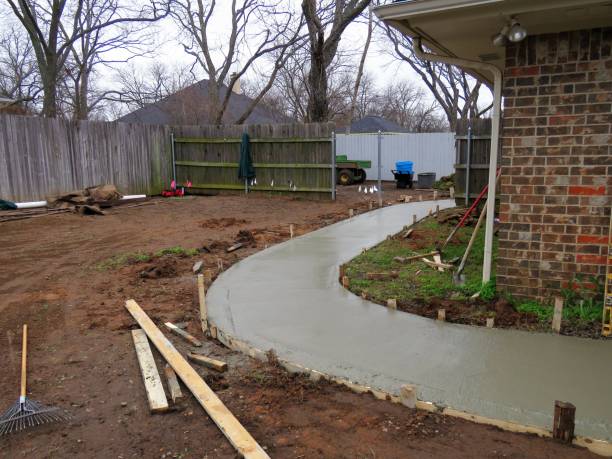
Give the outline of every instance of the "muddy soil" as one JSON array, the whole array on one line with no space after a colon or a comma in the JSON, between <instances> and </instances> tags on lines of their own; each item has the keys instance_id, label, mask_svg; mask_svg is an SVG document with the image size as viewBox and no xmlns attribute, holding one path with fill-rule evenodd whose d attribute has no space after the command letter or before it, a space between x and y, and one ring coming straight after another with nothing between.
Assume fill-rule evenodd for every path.
<instances>
[{"instance_id":1,"label":"muddy soil","mask_svg":"<svg viewBox=\"0 0 612 459\"><path fill-rule=\"evenodd\" d=\"M188 331L199 338L197 297L192 265L200 260L209 279L242 258L289 237L288 224L293 224L297 235L347 217L349 207L364 212L369 205L354 187L340 188L336 203L261 196L215 196L163 201L140 207L111 209L106 216L61 215L0 223L0 342L0 412L19 398L20 326L27 322L30 328L28 396L69 411L73 417L66 423L48 425L2 438L1 458L121 458L142 457L173 458L235 458L235 451L183 386L185 398L166 414L150 415L130 333L135 324L124 308L125 299L134 298L159 326L165 321L186 322ZM289 375L273 364L262 364L207 340L201 352L229 363L229 372L220 375L201 367L197 368L230 409L273 458L321 458L594 457L586 451L531 436L512 434L485 426L408 409L324 383L315 384L305 378ZM197 249L196 255L169 254L142 259L126 257L117 267L109 267L104 261L129 253L152 254L166 247ZM229 255L225 250L241 237L247 244ZM183 353L190 349L179 337L167 335ZM394 202L401 192L391 189L384 200ZM164 363L154 350L160 370Z\"/></svg>"}]
</instances>

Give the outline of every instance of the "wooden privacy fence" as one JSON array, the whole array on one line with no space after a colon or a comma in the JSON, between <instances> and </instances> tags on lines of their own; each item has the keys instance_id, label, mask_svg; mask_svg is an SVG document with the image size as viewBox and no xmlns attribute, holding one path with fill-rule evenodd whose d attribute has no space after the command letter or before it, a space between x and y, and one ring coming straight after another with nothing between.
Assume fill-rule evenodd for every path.
<instances>
[{"instance_id":1,"label":"wooden privacy fence","mask_svg":"<svg viewBox=\"0 0 612 459\"><path fill-rule=\"evenodd\" d=\"M166 126L140 125L112 122L70 121L54 119L8 115L0 115L0 198L18 202L44 199L48 196L106 183L113 184L124 194L144 193L158 195L171 179L170 128Z\"/></svg>"},{"instance_id":2,"label":"wooden privacy fence","mask_svg":"<svg viewBox=\"0 0 612 459\"><path fill-rule=\"evenodd\" d=\"M333 124L224 126L170 126L84 121L77 122L55 119L9 115L0 115L0 198L18 202L45 199L46 197L101 184L114 184L124 194L160 194L164 188L168 188L173 177L172 134L175 138L176 176L179 183L191 180L195 189L232 190L244 189L244 184L238 180L239 142L243 131L251 136L253 158L257 174L257 184L251 190L299 193L317 198L332 196L333 159L331 135ZM295 185L295 191L290 191L289 182Z\"/></svg>"},{"instance_id":3,"label":"wooden privacy fence","mask_svg":"<svg viewBox=\"0 0 612 459\"><path fill-rule=\"evenodd\" d=\"M477 197L488 181L490 153L491 125L491 119L463 119L458 121L455 138L456 152L455 175L455 198L457 205L466 205L466 183L470 201Z\"/></svg>"},{"instance_id":4,"label":"wooden privacy fence","mask_svg":"<svg viewBox=\"0 0 612 459\"><path fill-rule=\"evenodd\" d=\"M183 184L190 180L194 190L245 190L245 182L238 177L241 137L245 131L250 137L252 159L256 172L256 184L247 186L249 191L257 191L294 193L316 198L331 198L333 191L333 175L334 160L332 138L333 124L293 124L279 125L180 126L174 129L174 151L177 183Z\"/></svg>"}]
</instances>

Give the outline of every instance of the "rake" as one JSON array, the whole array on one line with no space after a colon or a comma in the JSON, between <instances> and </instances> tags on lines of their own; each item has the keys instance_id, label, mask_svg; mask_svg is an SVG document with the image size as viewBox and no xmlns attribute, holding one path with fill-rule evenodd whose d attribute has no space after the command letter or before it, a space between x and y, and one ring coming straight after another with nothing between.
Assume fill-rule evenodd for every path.
<instances>
[{"instance_id":1,"label":"rake","mask_svg":"<svg viewBox=\"0 0 612 459\"><path fill-rule=\"evenodd\" d=\"M27 325L23 324L23 331L21 381L20 398L11 407L0 416L0 436L23 430L32 427L43 424L68 420L71 416L62 412L59 408L46 406L36 401L28 399L26 395L27 339Z\"/></svg>"}]
</instances>

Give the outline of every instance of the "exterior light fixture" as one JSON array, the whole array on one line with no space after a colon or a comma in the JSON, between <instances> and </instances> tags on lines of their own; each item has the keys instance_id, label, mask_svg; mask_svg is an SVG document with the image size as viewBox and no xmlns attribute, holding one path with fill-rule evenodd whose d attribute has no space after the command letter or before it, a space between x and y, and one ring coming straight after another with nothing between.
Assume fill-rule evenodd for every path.
<instances>
[{"instance_id":1,"label":"exterior light fixture","mask_svg":"<svg viewBox=\"0 0 612 459\"><path fill-rule=\"evenodd\" d=\"M494 46L499 47L503 47L507 45L508 41L513 42L519 42L523 40L527 35L527 31L517 20L513 18L508 26L508 24L503 27L500 32L492 37L492 42Z\"/></svg>"},{"instance_id":2,"label":"exterior light fixture","mask_svg":"<svg viewBox=\"0 0 612 459\"><path fill-rule=\"evenodd\" d=\"M527 35L527 30L515 19L513 19L508 33L507 34L508 39L512 42L519 42L523 40Z\"/></svg>"}]
</instances>

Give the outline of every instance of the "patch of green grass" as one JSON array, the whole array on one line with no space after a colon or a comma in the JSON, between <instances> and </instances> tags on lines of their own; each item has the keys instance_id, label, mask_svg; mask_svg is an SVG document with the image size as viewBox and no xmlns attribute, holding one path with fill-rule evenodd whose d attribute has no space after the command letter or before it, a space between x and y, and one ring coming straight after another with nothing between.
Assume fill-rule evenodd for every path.
<instances>
[{"instance_id":1,"label":"patch of green grass","mask_svg":"<svg viewBox=\"0 0 612 459\"><path fill-rule=\"evenodd\" d=\"M194 256L198 253L197 249L186 249L180 246L177 246L169 248L165 248L154 253L154 257L161 257L165 255L190 256Z\"/></svg>"},{"instance_id":2,"label":"patch of green grass","mask_svg":"<svg viewBox=\"0 0 612 459\"><path fill-rule=\"evenodd\" d=\"M101 270L116 269L125 265L144 262L148 262L155 258L161 257L165 255L172 255L184 257L189 257L194 256L198 253L197 249L186 249L180 246L176 246L169 248L165 248L153 253L149 253L140 251L119 254L102 261L96 265L96 269Z\"/></svg>"},{"instance_id":3,"label":"patch of green grass","mask_svg":"<svg viewBox=\"0 0 612 459\"><path fill-rule=\"evenodd\" d=\"M359 293L365 290L374 301L384 302L389 298L395 298L399 301L419 299L444 298L465 299L479 291L488 299L496 297L494 281L483 287L481 282L484 244L484 229L479 230L463 274L465 279L463 285L454 285L452 269L440 272L428 266L419 259L403 264L393 260L395 256L406 257L435 250L436 244L444 241L453 228L453 224L439 224L435 218L427 218L414 226L414 236L410 239L387 239L375 247L361 254L349 262L345 267L345 274L350 277L352 291ZM459 230L451 243L447 245L443 253L443 261L462 257L474 227L467 227ZM399 274L397 279L378 281L366 279L366 272L388 272L396 270ZM494 249L494 257L497 252L497 244L495 240Z\"/></svg>"}]
</instances>

